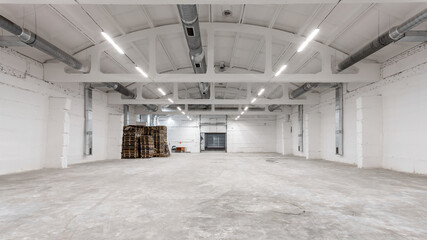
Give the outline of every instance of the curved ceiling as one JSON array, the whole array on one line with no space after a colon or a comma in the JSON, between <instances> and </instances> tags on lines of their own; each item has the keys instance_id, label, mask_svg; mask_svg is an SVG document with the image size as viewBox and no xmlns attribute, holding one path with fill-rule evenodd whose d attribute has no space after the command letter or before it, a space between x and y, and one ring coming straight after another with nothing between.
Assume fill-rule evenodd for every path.
<instances>
[{"instance_id":1,"label":"curved ceiling","mask_svg":"<svg viewBox=\"0 0 427 240\"><path fill-rule=\"evenodd\" d=\"M335 4L299 4L277 5L198 5L199 22L221 22L254 25L275 29L305 36L320 24L320 31L315 40L346 53L351 53L391 27L402 22L427 6L427 3L367 3L355 4L341 3L328 15ZM35 32L67 52L74 54L104 41L100 33L101 28L112 36L118 36L145 29L180 23L176 5L4 5L0 6L0 14L21 25ZM244 34L225 31L215 34L215 64L224 63L230 72L241 71L264 72L264 62L262 36L255 34ZM192 71L188 55L188 50L183 33L170 33L158 37L157 72ZM297 73L314 73L320 69L320 60L316 51L309 50L297 55L288 63L289 58L296 51L297 45L278 39L273 39L273 67L286 63L290 66L286 71ZM397 42L372 55L367 59L380 63L397 54L415 45L417 43ZM133 71L117 62L115 51L106 51L102 59L102 70L111 73ZM125 51L135 59L147 53L147 43L142 40L131 43ZM33 48L21 47L14 49L43 63L51 58ZM196 84L181 84L180 90L194 88ZM156 91L151 91L147 85L146 94L156 98ZM243 90L246 86L233 86L229 84L225 86ZM427 29L426 22L415 29ZM204 45L207 41L202 31L202 41ZM172 87L165 84L165 90L172 90ZM271 90L270 97L275 97ZM269 86L274 91L275 86ZM1 34L8 35L7 31ZM227 10L230 14L224 14Z\"/></svg>"}]
</instances>

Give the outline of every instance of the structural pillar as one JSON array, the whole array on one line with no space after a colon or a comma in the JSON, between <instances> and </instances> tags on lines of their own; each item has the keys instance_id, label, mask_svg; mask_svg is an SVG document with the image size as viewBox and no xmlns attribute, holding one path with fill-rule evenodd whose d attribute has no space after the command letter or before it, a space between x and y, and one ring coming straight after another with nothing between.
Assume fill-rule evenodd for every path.
<instances>
[{"instance_id":1,"label":"structural pillar","mask_svg":"<svg viewBox=\"0 0 427 240\"><path fill-rule=\"evenodd\" d=\"M66 98L49 97L49 113L48 118L46 158L44 164L44 168L66 168L68 165L67 159L69 144L69 136L70 124L69 111L71 107L71 99Z\"/></svg>"},{"instance_id":2,"label":"structural pillar","mask_svg":"<svg viewBox=\"0 0 427 240\"><path fill-rule=\"evenodd\" d=\"M360 168L382 168L382 141L383 137L382 104L382 96L366 96L364 97L360 97L356 100L357 116L356 129L357 127L357 166Z\"/></svg>"},{"instance_id":3,"label":"structural pillar","mask_svg":"<svg viewBox=\"0 0 427 240\"><path fill-rule=\"evenodd\" d=\"M321 118L319 112L310 112L304 115L304 129L305 137L304 135L305 143L305 147L306 159L320 159L321 157L320 152L320 122Z\"/></svg>"}]
</instances>

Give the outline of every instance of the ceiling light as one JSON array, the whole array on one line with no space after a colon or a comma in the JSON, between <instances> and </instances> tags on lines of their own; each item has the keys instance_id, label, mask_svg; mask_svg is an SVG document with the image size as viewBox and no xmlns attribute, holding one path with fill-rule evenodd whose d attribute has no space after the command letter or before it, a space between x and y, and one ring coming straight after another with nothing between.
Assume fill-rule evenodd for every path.
<instances>
[{"instance_id":1,"label":"ceiling light","mask_svg":"<svg viewBox=\"0 0 427 240\"><path fill-rule=\"evenodd\" d=\"M148 78L148 76L141 68L137 66L138 67L135 67L137 71L138 71L146 78Z\"/></svg>"},{"instance_id":2,"label":"ceiling light","mask_svg":"<svg viewBox=\"0 0 427 240\"><path fill-rule=\"evenodd\" d=\"M184 111L180 112L184 115L185 115L185 112Z\"/></svg>"},{"instance_id":3,"label":"ceiling light","mask_svg":"<svg viewBox=\"0 0 427 240\"><path fill-rule=\"evenodd\" d=\"M275 77L276 77L282 73L287 67L287 65L282 65L284 66L281 66L279 70L275 73Z\"/></svg>"},{"instance_id":4,"label":"ceiling light","mask_svg":"<svg viewBox=\"0 0 427 240\"><path fill-rule=\"evenodd\" d=\"M244 111L242 111L241 114L242 115L246 112Z\"/></svg>"},{"instance_id":5,"label":"ceiling light","mask_svg":"<svg viewBox=\"0 0 427 240\"><path fill-rule=\"evenodd\" d=\"M124 52L114 41L107 33L103 32L101 32L102 36L117 50L120 54L124 54Z\"/></svg>"},{"instance_id":6,"label":"ceiling light","mask_svg":"<svg viewBox=\"0 0 427 240\"><path fill-rule=\"evenodd\" d=\"M167 94L160 88L158 88L158 90L163 96Z\"/></svg>"},{"instance_id":7,"label":"ceiling light","mask_svg":"<svg viewBox=\"0 0 427 240\"><path fill-rule=\"evenodd\" d=\"M247 105L244 109L244 111L247 111L248 110L248 106Z\"/></svg>"},{"instance_id":8,"label":"ceiling light","mask_svg":"<svg viewBox=\"0 0 427 240\"><path fill-rule=\"evenodd\" d=\"M183 110L179 107L176 108L180 111Z\"/></svg>"},{"instance_id":9,"label":"ceiling light","mask_svg":"<svg viewBox=\"0 0 427 240\"><path fill-rule=\"evenodd\" d=\"M253 98L251 102L252 103L253 103L258 99L254 98Z\"/></svg>"},{"instance_id":10,"label":"ceiling light","mask_svg":"<svg viewBox=\"0 0 427 240\"><path fill-rule=\"evenodd\" d=\"M174 101L170 98L168 98L168 101L172 103L174 103Z\"/></svg>"},{"instance_id":11,"label":"ceiling light","mask_svg":"<svg viewBox=\"0 0 427 240\"><path fill-rule=\"evenodd\" d=\"M316 35L317 35L320 30L321 29L317 28L313 30L313 31L300 46L297 51L298 52L299 52L303 51L310 41L312 41Z\"/></svg>"},{"instance_id":12,"label":"ceiling light","mask_svg":"<svg viewBox=\"0 0 427 240\"><path fill-rule=\"evenodd\" d=\"M258 96L260 96L265 90L263 87L258 93Z\"/></svg>"}]
</instances>

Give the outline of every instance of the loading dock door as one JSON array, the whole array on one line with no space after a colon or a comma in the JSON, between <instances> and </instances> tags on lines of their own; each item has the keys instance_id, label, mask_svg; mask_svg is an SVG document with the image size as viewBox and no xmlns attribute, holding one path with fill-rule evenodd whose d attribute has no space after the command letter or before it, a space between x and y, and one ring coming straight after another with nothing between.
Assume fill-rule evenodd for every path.
<instances>
[{"instance_id":1,"label":"loading dock door","mask_svg":"<svg viewBox=\"0 0 427 240\"><path fill-rule=\"evenodd\" d=\"M225 150L226 146L226 134L224 133L205 133L205 150Z\"/></svg>"}]
</instances>

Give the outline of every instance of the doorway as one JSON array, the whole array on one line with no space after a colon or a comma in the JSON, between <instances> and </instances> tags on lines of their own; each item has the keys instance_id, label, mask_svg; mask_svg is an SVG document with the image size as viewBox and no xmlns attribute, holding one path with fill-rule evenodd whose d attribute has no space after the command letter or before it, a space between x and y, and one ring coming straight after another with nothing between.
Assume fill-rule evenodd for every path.
<instances>
[{"instance_id":1,"label":"doorway","mask_svg":"<svg viewBox=\"0 0 427 240\"><path fill-rule=\"evenodd\" d=\"M205 133L205 151L225 151L226 149L226 133Z\"/></svg>"}]
</instances>

